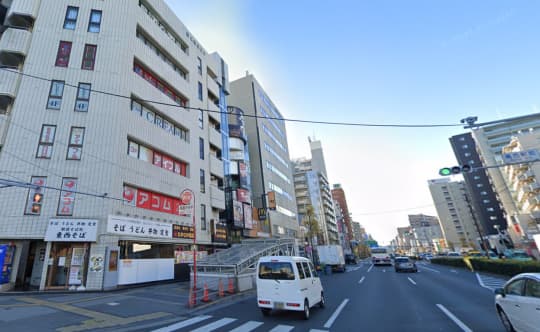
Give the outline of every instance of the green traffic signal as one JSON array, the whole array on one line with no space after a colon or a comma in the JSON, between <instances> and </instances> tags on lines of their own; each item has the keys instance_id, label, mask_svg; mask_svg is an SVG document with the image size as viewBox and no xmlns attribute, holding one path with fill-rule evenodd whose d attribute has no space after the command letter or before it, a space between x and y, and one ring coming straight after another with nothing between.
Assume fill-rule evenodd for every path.
<instances>
[{"instance_id":1,"label":"green traffic signal","mask_svg":"<svg viewBox=\"0 0 540 332\"><path fill-rule=\"evenodd\" d=\"M470 165L464 164L466 165L458 166L441 168L438 173L442 176L447 176L455 174L468 173L472 172L472 168Z\"/></svg>"},{"instance_id":2,"label":"green traffic signal","mask_svg":"<svg viewBox=\"0 0 540 332\"><path fill-rule=\"evenodd\" d=\"M440 169L439 174L442 176L448 176L452 174L452 172L451 168L445 167L447 168L444 168Z\"/></svg>"}]
</instances>

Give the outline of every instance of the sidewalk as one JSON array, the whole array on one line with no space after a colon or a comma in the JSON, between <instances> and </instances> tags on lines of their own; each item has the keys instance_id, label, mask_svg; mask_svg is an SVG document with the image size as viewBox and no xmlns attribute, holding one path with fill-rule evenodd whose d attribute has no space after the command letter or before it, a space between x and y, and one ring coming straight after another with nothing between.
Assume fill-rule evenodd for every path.
<instances>
[{"instance_id":1,"label":"sidewalk","mask_svg":"<svg viewBox=\"0 0 540 332\"><path fill-rule=\"evenodd\" d=\"M3 323L2 330L43 331L85 331L94 330L105 331L134 330L143 328L152 329L165 323L182 320L215 305L227 305L232 302L242 300L253 295L253 290L229 295L207 303L198 302L197 306L193 308L188 307L189 295L189 282L171 282L104 291L62 292L27 292L3 293L0 297L0 319Z\"/></svg>"}]
</instances>

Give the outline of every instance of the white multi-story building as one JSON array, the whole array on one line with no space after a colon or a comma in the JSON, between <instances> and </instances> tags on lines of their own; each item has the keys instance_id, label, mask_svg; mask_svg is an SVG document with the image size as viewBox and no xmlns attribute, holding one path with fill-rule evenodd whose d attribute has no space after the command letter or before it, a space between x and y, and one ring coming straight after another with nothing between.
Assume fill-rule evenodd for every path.
<instances>
[{"instance_id":1,"label":"white multi-story building","mask_svg":"<svg viewBox=\"0 0 540 332\"><path fill-rule=\"evenodd\" d=\"M508 172L505 176L503 167L495 167L493 166L502 165L513 160L512 155L507 159L505 155L514 150L512 139L525 133L532 132L534 133L540 130L540 117L537 113L531 115L507 120L503 122L473 129L472 134L479 154L482 160L482 166L487 166L486 170L495 193L504 209L506 218L508 225L508 233L511 237L515 246L522 247L534 247L534 242L527 232L530 227L531 221L531 216L529 212L523 213L515 192L519 186L515 188L516 182L512 180L512 174L516 174L516 170L526 171L527 165L525 164L517 166L513 171L506 170ZM525 150L529 150L538 146L534 144L528 144ZM531 180L527 172L522 175L527 177L523 183ZM491 232L497 235L497 230L491 230Z\"/></svg>"},{"instance_id":2,"label":"white multi-story building","mask_svg":"<svg viewBox=\"0 0 540 332\"><path fill-rule=\"evenodd\" d=\"M440 225L437 217L421 214L416 215L408 215L409 222L414 238L414 247L411 249L417 253L429 251L434 251L442 249L434 246L434 243L440 242L443 237Z\"/></svg>"},{"instance_id":3,"label":"white multi-story building","mask_svg":"<svg viewBox=\"0 0 540 332\"><path fill-rule=\"evenodd\" d=\"M462 181L457 181L451 182L450 179L445 178L443 179L434 179L428 181L429 188L433 199L444 238L449 250L459 252L464 250L480 249L479 240L480 236L478 230L480 226L476 220L476 225L468 202L465 196L466 194L465 183Z\"/></svg>"},{"instance_id":4,"label":"white multi-story building","mask_svg":"<svg viewBox=\"0 0 540 332\"><path fill-rule=\"evenodd\" d=\"M259 236L290 237L298 237L299 226L296 216L297 212L294 186L285 125L282 114L271 100L253 75L248 74L244 77L231 82L231 94L229 98L229 104L239 108L244 112L245 126L248 140L250 161L252 194L254 206L258 208L271 207L266 219L259 223ZM271 195L268 204L265 202L269 199L267 195Z\"/></svg>"},{"instance_id":5,"label":"white multi-story building","mask_svg":"<svg viewBox=\"0 0 540 332\"><path fill-rule=\"evenodd\" d=\"M35 287L42 290L58 288L101 289L119 285L173 278L174 264L190 260L190 246L196 237L200 256L212 249L211 224L219 219L219 212L225 208L223 185L224 171L222 159L222 125L228 88L227 66L216 53L209 54L162 0L114 1L91 0L78 1L2 0L7 9L0 42L0 179L13 181L14 186L0 188L0 244L7 244L12 254L10 285ZM34 193L42 194L41 200L33 204Z\"/></svg>"}]
</instances>

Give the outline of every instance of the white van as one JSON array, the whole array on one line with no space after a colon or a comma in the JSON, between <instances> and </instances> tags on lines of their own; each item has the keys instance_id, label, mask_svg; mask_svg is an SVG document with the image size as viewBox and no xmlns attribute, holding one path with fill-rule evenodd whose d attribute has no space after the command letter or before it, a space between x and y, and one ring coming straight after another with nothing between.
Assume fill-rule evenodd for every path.
<instances>
[{"instance_id":1,"label":"white van","mask_svg":"<svg viewBox=\"0 0 540 332\"><path fill-rule=\"evenodd\" d=\"M266 256L259 259L257 266L257 302L264 316L269 315L272 309L299 311L303 311L304 318L308 319L310 315L310 308L317 304L322 308L325 304L325 300L321 282L311 261L304 257L282 256Z\"/></svg>"}]
</instances>

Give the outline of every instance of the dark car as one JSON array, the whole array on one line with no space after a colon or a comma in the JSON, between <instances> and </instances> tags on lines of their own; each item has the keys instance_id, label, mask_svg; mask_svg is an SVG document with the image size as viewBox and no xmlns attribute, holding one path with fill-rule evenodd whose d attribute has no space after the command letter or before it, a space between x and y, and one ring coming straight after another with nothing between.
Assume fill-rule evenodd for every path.
<instances>
[{"instance_id":1,"label":"dark car","mask_svg":"<svg viewBox=\"0 0 540 332\"><path fill-rule=\"evenodd\" d=\"M357 259L355 255L351 254L345 254L345 263L348 264L357 264Z\"/></svg>"},{"instance_id":2,"label":"dark car","mask_svg":"<svg viewBox=\"0 0 540 332\"><path fill-rule=\"evenodd\" d=\"M407 257L396 257L394 261L395 271L398 272L404 271L417 272L417 267L414 261Z\"/></svg>"}]
</instances>

